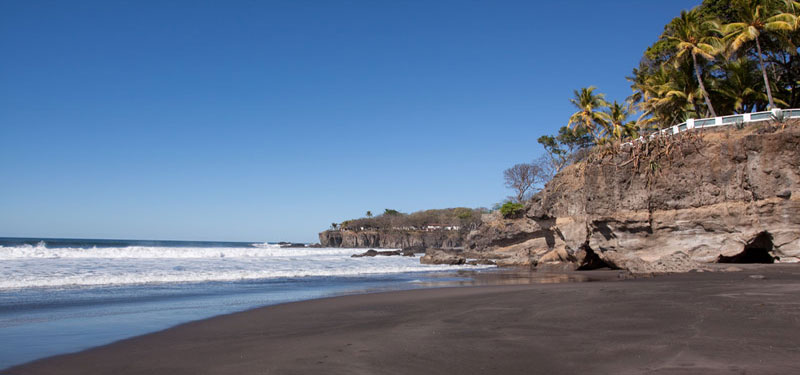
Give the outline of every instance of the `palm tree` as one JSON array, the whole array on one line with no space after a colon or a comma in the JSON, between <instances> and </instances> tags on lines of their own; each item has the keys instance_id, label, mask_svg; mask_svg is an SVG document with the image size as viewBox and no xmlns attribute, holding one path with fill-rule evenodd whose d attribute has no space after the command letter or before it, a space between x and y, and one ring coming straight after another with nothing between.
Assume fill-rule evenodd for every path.
<instances>
[{"instance_id":1,"label":"palm tree","mask_svg":"<svg viewBox=\"0 0 800 375\"><path fill-rule=\"evenodd\" d=\"M663 65L646 74L642 79L636 79L633 89L641 92L641 102L637 105L642 114L636 122L642 130L674 125L690 117L702 117L698 110L698 98L702 96L692 73L693 67L689 64L685 63L678 67L669 68Z\"/></svg>"},{"instance_id":2,"label":"palm tree","mask_svg":"<svg viewBox=\"0 0 800 375\"><path fill-rule=\"evenodd\" d=\"M696 8L690 11L683 10L678 18L673 19L667 28L666 36L667 40L676 43L677 52L675 58L683 58L689 54L692 59L694 72L700 88L701 94L712 117L716 117L716 113L713 107L707 91L703 82L698 60L698 56L710 61L714 61L714 56L718 50L719 40L718 36L719 32L719 27L716 22L704 19Z\"/></svg>"},{"instance_id":3,"label":"palm tree","mask_svg":"<svg viewBox=\"0 0 800 375\"><path fill-rule=\"evenodd\" d=\"M769 108L775 108L775 105L765 66L759 37L765 32L772 32L789 31L793 29L795 19L791 14L771 12L761 0L744 0L737 8L737 17L739 21L728 24L723 27L730 54L740 50L745 44L751 41L755 41L756 49L769 103Z\"/></svg>"},{"instance_id":4,"label":"palm tree","mask_svg":"<svg viewBox=\"0 0 800 375\"><path fill-rule=\"evenodd\" d=\"M793 31L797 31L800 27L800 10L800 1L788 0L784 0L783 17L787 15L793 16L789 19L786 20L791 22L789 23L792 25Z\"/></svg>"},{"instance_id":5,"label":"palm tree","mask_svg":"<svg viewBox=\"0 0 800 375\"><path fill-rule=\"evenodd\" d=\"M644 99L646 89L646 81L648 77L647 73L641 68L634 68L631 76L626 77L627 81L631 82L632 94L625 100L633 106L638 106Z\"/></svg>"},{"instance_id":6,"label":"palm tree","mask_svg":"<svg viewBox=\"0 0 800 375\"><path fill-rule=\"evenodd\" d=\"M591 87L574 90L574 96L570 101L579 111L574 113L569 119L568 126L574 131L580 127L589 131L596 140L600 140L602 137L599 132L604 128L608 120L608 114L599 110L609 105L605 99L605 95L601 93L594 94L596 87L590 86Z\"/></svg>"},{"instance_id":7,"label":"palm tree","mask_svg":"<svg viewBox=\"0 0 800 375\"><path fill-rule=\"evenodd\" d=\"M366 214L367 217L370 218L373 216L373 215L371 211L367 211Z\"/></svg>"},{"instance_id":8,"label":"palm tree","mask_svg":"<svg viewBox=\"0 0 800 375\"><path fill-rule=\"evenodd\" d=\"M721 71L724 72L724 79L720 79L716 81L715 91L725 98L725 102L729 103L729 109L735 113L746 113L763 110L768 102L768 98L764 91L764 83L758 73L758 69L755 62L742 56L742 58L736 60L725 62L721 67Z\"/></svg>"},{"instance_id":9,"label":"palm tree","mask_svg":"<svg viewBox=\"0 0 800 375\"><path fill-rule=\"evenodd\" d=\"M631 125L628 119L631 114L630 108L628 105L615 101L608 106L606 112L608 116L607 128L606 133L613 135L614 138L619 140L626 136L631 136Z\"/></svg>"}]
</instances>

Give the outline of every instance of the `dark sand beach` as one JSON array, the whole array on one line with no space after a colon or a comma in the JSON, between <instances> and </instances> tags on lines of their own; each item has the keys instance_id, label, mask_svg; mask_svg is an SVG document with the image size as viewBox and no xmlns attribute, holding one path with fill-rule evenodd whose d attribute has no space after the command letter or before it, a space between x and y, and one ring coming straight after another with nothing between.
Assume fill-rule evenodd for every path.
<instances>
[{"instance_id":1,"label":"dark sand beach","mask_svg":"<svg viewBox=\"0 0 800 375\"><path fill-rule=\"evenodd\" d=\"M743 266L740 272L690 273L617 281L615 272L588 274L608 277L606 281L547 284L519 284L513 279L498 279L500 283L517 284L433 289L348 296L279 305L203 320L82 352L44 359L3 371L8 374L451 374L800 374L800 265Z\"/></svg>"}]
</instances>

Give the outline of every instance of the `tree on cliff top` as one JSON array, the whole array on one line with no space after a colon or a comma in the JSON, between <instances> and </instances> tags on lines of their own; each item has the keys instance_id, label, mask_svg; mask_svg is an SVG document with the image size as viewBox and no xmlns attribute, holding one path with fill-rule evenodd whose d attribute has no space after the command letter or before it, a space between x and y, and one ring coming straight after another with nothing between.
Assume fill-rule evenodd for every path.
<instances>
[{"instance_id":1,"label":"tree on cliff top","mask_svg":"<svg viewBox=\"0 0 800 375\"><path fill-rule=\"evenodd\" d=\"M582 88L579 90L574 90L574 97L569 100L578 111L573 114L569 119L568 126L574 130L581 127L591 133L594 138L598 140L603 137L602 133L608 120L608 115L600 109L607 107L608 103L605 99L605 95L601 93L595 93L596 87L591 86Z\"/></svg>"},{"instance_id":2,"label":"tree on cliff top","mask_svg":"<svg viewBox=\"0 0 800 375\"><path fill-rule=\"evenodd\" d=\"M688 11L682 11L679 17L672 20L666 29L665 38L675 44L677 52L672 58L677 59L691 57L693 70L700 88L700 92L711 117L716 117L716 113L704 84L698 57L708 60L713 61L720 48L720 27L718 23L705 17L698 9Z\"/></svg>"},{"instance_id":3,"label":"tree on cliff top","mask_svg":"<svg viewBox=\"0 0 800 375\"><path fill-rule=\"evenodd\" d=\"M763 111L773 106L792 108L800 107L800 17L800 2L789 0L704 0L701 5L671 21L655 43L648 48L630 80L633 91L631 98L640 112L639 128L652 130L674 125L689 118L702 118L712 116L708 105L711 101L718 115ZM720 37L726 54L714 51ZM754 76L763 82L754 83ZM699 86L701 82L705 85L704 90ZM697 56L697 65L694 60L693 55Z\"/></svg>"},{"instance_id":4,"label":"tree on cliff top","mask_svg":"<svg viewBox=\"0 0 800 375\"><path fill-rule=\"evenodd\" d=\"M548 174L541 163L519 163L504 171L505 186L515 191L515 196L511 198L517 202L522 202L530 198L535 191L546 183L548 179Z\"/></svg>"},{"instance_id":5,"label":"tree on cliff top","mask_svg":"<svg viewBox=\"0 0 800 375\"><path fill-rule=\"evenodd\" d=\"M736 16L736 22L729 23L724 26L725 38L728 43L728 48L731 53L738 51L749 42L753 41L756 48L756 53L762 73L770 109L776 107L766 69L760 39L762 33L773 32L779 33L793 30L796 18L792 14L779 12L776 8L770 9L767 2L753 0L739 1Z\"/></svg>"},{"instance_id":6,"label":"tree on cliff top","mask_svg":"<svg viewBox=\"0 0 800 375\"><path fill-rule=\"evenodd\" d=\"M610 104L606 110L609 120L607 124L607 132L613 139L620 140L627 138L636 138L638 134L635 123L628 121L628 119L632 113L629 104L618 103L616 100Z\"/></svg>"},{"instance_id":7,"label":"tree on cliff top","mask_svg":"<svg viewBox=\"0 0 800 375\"><path fill-rule=\"evenodd\" d=\"M554 174L559 172L568 165L580 159L581 150L585 150L592 146L593 142L591 137L586 129L582 127L572 130L565 126L559 129L559 134L556 136L545 135L538 138L538 143L542 145L547 153L550 166Z\"/></svg>"}]
</instances>

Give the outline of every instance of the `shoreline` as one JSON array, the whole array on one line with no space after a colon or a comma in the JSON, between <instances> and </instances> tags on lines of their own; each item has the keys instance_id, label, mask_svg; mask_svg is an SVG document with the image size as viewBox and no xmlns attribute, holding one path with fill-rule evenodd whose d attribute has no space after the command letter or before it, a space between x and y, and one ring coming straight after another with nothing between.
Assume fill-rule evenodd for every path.
<instances>
[{"instance_id":1,"label":"shoreline","mask_svg":"<svg viewBox=\"0 0 800 375\"><path fill-rule=\"evenodd\" d=\"M182 324L168 329L76 353L49 357L4 370L8 374L133 373L442 373L566 373L725 373L734 372L787 373L800 371L800 364L794 359L800 351L800 282L800 265L748 266L739 272L712 272L677 274L613 282L618 273L606 271L601 281L557 283L501 285L433 288L339 296L269 306ZM494 280L515 279L508 272Z\"/></svg>"},{"instance_id":2,"label":"shoreline","mask_svg":"<svg viewBox=\"0 0 800 375\"><path fill-rule=\"evenodd\" d=\"M431 271L362 275L355 277L313 277L246 280L231 282L175 283L56 288L28 288L4 291L0 308L0 335L6 345L0 353L0 370L51 356L76 352L112 343L121 340L159 331L185 323L276 304L326 297L373 292L423 288L441 285L458 285L467 282L474 272L451 269L447 271Z\"/></svg>"}]
</instances>

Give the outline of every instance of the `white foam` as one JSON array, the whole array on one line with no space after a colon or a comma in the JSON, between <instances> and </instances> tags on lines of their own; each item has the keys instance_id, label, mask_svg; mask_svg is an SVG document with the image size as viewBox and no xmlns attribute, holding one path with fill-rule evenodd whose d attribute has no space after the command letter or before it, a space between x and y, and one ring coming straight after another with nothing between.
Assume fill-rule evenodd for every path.
<instances>
[{"instance_id":1,"label":"white foam","mask_svg":"<svg viewBox=\"0 0 800 375\"><path fill-rule=\"evenodd\" d=\"M225 281L238 281L280 278L288 278L320 276L352 276L382 274L452 270L454 266L439 265L422 267L405 266L377 268L349 269L275 270L247 270L228 272L203 271L195 272L178 271L174 273L156 271L154 272L115 274L84 274L66 275L59 278L30 276L13 279L7 279L0 280L0 289L14 289L40 287L61 287L148 284L200 282ZM477 269L483 267L471 266L466 267Z\"/></svg>"},{"instance_id":2,"label":"white foam","mask_svg":"<svg viewBox=\"0 0 800 375\"><path fill-rule=\"evenodd\" d=\"M280 245L267 243L255 243L251 244L252 247L263 248L271 248L280 247Z\"/></svg>"},{"instance_id":3,"label":"white foam","mask_svg":"<svg viewBox=\"0 0 800 375\"><path fill-rule=\"evenodd\" d=\"M229 281L320 276L349 276L485 268L485 266L422 265L417 257L378 257L350 258L351 254L363 252L363 249L321 248L281 248L275 245L263 247L218 248L155 247L139 246L111 248L48 248L43 244L32 246L0 247L0 290L39 287L59 287Z\"/></svg>"},{"instance_id":4,"label":"white foam","mask_svg":"<svg viewBox=\"0 0 800 375\"><path fill-rule=\"evenodd\" d=\"M136 258L140 259L149 258L221 258L295 256L338 255L351 254L353 250L336 248L283 248L278 245L264 244L258 247L223 248L209 247L155 247L143 246L88 248L48 248L44 243L40 243L35 246L28 245L8 247L0 246L0 260L35 258Z\"/></svg>"}]
</instances>

